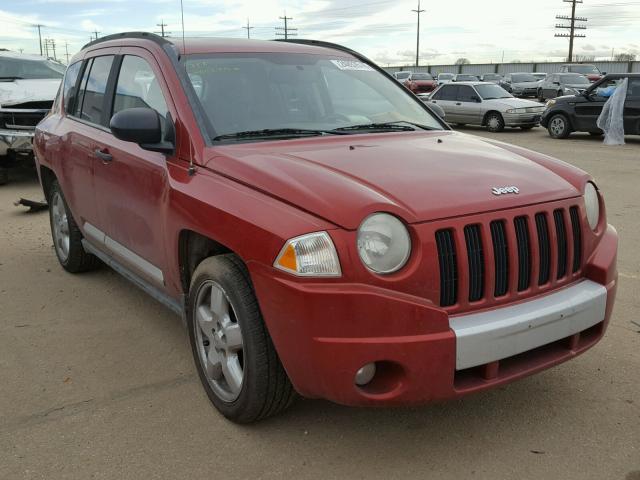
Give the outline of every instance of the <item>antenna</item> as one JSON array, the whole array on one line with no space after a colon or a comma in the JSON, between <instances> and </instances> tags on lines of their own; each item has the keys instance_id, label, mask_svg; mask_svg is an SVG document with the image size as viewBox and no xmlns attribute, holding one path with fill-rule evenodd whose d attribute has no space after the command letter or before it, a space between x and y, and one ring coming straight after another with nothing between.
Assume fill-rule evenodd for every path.
<instances>
[{"instance_id":1,"label":"antenna","mask_svg":"<svg viewBox=\"0 0 640 480\"><path fill-rule=\"evenodd\" d=\"M191 138L189 138L189 162L188 175L191 176L195 175L196 171L193 161L192 146ZM183 54L186 55L185 31L184 24L184 15L183 0L180 0L181 14L182 32Z\"/></svg>"},{"instance_id":2,"label":"antenna","mask_svg":"<svg viewBox=\"0 0 640 480\"><path fill-rule=\"evenodd\" d=\"M182 33L182 37L183 49L185 56L186 54L185 38L184 19L184 15L183 0L180 0L181 12Z\"/></svg>"}]
</instances>

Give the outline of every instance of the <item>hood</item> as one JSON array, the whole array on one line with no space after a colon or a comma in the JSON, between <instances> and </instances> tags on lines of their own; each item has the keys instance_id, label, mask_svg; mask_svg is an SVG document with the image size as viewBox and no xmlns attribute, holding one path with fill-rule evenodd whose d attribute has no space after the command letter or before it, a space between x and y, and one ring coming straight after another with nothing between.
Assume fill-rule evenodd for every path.
<instances>
[{"instance_id":1,"label":"hood","mask_svg":"<svg viewBox=\"0 0 640 480\"><path fill-rule=\"evenodd\" d=\"M527 82L513 82L511 85L516 88L530 88L535 87L538 85L539 81L535 80L537 81Z\"/></svg>"},{"instance_id":2,"label":"hood","mask_svg":"<svg viewBox=\"0 0 640 480\"><path fill-rule=\"evenodd\" d=\"M413 223L509 208L577 196L579 192L571 183L539 164L507 149L472 136L449 131L394 133L342 136L268 142L260 142L210 147L206 151L203 166L347 229L356 229L367 215L379 211L394 213L409 223ZM520 194L493 195L492 188L516 186Z\"/></svg>"},{"instance_id":3,"label":"hood","mask_svg":"<svg viewBox=\"0 0 640 480\"><path fill-rule=\"evenodd\" d=\"M502 105L508 108L515 108L538 107L543 107L544 105L540 103L533 101L513 97L515 98L507 98L488 100L490 102Z\"/></svg>"},{"instance_id":4,"label":"hood","mask_svg":"<svg viewBox=\"0 0 640 480\"><path fill-rule=\"evenodd\" d=\"M25 80L4 81L0 81L0 107L14 105L26 102L37 101L53 101L57 93L61 80L59 79L23 79Z\"/></svg>"}]
</instances>

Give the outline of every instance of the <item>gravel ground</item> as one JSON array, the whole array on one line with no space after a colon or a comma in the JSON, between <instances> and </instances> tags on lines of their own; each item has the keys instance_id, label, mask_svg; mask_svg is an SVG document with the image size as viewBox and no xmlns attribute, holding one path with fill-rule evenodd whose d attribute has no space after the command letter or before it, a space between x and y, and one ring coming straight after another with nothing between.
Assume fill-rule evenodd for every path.
<instances>
[{"instance_id":1,"label":"gravel ground","mask_svg":"<svg viewBox=\"0 0 640 480\"><path fill-rule=\"evenodd\" d=\"M29 213L11 203L21 196L40 198L38 183L26 176L0 190L0 479L48 479L211 478L240 479L251 478L388 479L393 478L484 479L615 479L640 480L640 276L639 232L640 224L640 139L631 137L625 147L603 147L600 140L578 135L567 141L550 140L543 129L489 134L480 129L464 128L463 132L497 138L556 156L591 172L606 195L609 217L620 233L618 300L610 328L600 344L576 360L502 388L449 403L409 409L353 409L321 401L300 401L283 415L253 426L237 426L224 420L209 403L195 375L186 335L178 318L107 268L80 276L67 275L56 262L50 238L47 213Z\"/></svg>"}]
</instances>

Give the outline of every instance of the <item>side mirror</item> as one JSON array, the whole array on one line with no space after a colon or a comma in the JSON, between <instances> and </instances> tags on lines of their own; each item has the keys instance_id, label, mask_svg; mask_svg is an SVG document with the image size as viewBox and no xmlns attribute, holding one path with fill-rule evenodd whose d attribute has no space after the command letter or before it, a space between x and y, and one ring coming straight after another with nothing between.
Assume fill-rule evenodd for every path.
<instances>
[{"instance_id":1,"label":"side mirror","mask_svg":"<svg viewBox=\"0 0 640 480\"><path fill-rule=\"evenodd\" d=\"M174 153L175 145L175 135L172 122L167 131L166 139L162 139L162 119L156 111L150 108L137 107L123 110L115 114L111 119L110 124L110 128L114 136L121 140L138 144L142 149L169 154Z\"/></svg>"},{"instance_id":2,"label":"side mirror","mask_svg":"<svg viewBox=\"0 0 640 480\"><path fill-rule=\"evenodd\" d=\"M607 75L607 72L601 72L602 77L603 76Z\"/></svg>"},{"instance_id":3,"label":"side mirror","mask_svg":"<svg viewBox=\"0 0 640 480\"><path fill-rule=\"evenodd\" d=\"M558 81L554 81L553 84L556 85L560 85L560 82Z\"/></svg>"}]
</instances>

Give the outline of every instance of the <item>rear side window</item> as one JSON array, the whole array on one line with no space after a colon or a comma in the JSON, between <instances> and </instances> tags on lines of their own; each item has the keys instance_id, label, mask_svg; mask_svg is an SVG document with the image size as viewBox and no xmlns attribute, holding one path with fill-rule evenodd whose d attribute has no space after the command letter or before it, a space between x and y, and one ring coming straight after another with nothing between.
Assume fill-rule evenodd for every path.
<instances>
[{"instance_id":1,"label":"rear side window","mask_svg":"<svg viewBox=\"0 0 640 480\"><path fill-rule=\"evenodd\" d=\"M68 67L64 77L63 92L64 111L69 112L71 107L73 106L77 91L76 88L77 80L82 62L76 62Z\"/></svg>"},{"instance_id":2,"label":"rear side window","mask_svg":"<svg viewBox=\"0 0 640 480\"><path fill-rule=\"evenodd\" d=\"M87 71L89 72L85 82L83 80L83 97L76 110L78 112L81 119L94 124L101 125L105 124L104 110L106 103L105 93L110 72L114 57L112 56L102 56L95 58L90 66L85 69L85 76Z\"/></svg>"},{"instance_id":3,"label":"rear side window","mask_svg":"<svg viewBox=\"0 0 640 480\"><path fill-rule=\"evenodd\" d=\"M457 96L458 86L447 86L442 87L437 93L437 97L433 97L437 100L442 100L455 101Z\"/></svg>"},{"instance_id":4,"label":"rear side window","mask_svg":"<svg viewBox=\"0 0 640 480\"><path fill-rule=\"evenodd\" d=\"M156 76L148 62L140 57L130 55L126 55L123 59L116 86L116 91L113 109L113 114L126 109L142 107L155 109L163 118L167 115L168 109L160 85Z\"/></svg>"}]
</instances>

